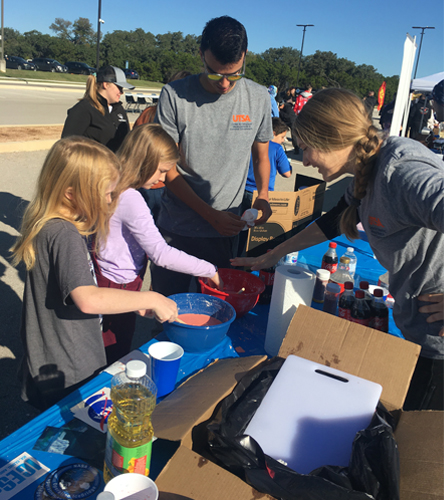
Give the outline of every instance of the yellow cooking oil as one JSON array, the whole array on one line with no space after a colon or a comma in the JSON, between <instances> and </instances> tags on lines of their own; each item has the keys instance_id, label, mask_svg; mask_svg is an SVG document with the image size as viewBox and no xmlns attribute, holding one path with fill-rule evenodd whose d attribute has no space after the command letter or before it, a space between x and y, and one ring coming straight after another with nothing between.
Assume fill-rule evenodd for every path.
<instances>
[{"instance_id":1,"label":"yellow cooking oil","mask_svg":"<svg viewBox=\"0 0 444 500\"><path fill-rule=\"evenodd\" d=\"M125 371L114 376L111 382L111 398L113 405L113 410L107 421L107 437L103 475L106 483L114 477L123 473L138 473L149 476L152 447L153 429L151 421L151 416L156 404L157 389L153 381L146 374L146 364L141 361L131 361L127 363Z\"/></svg>"}]
</instances>

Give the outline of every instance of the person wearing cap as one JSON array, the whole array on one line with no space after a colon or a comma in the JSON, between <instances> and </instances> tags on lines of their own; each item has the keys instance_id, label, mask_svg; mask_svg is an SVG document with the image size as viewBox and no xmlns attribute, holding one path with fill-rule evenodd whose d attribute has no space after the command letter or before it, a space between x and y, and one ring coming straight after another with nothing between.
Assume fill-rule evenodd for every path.
<instances>
[{"instance_id":1,"label":"person wearing cap","mask_svg":"<svg viewBox=\"0 0 444 500\"><path fill-rule=\"evenodd\" d=\"M83 136L94 140L106 146L115 153L119 148L130 129L127 114L120 100L124 88L131 90L135 88L127 82L123 71L119 68L112 66L107 66L100 69L96 77L91 74L88 78L84 96L76 105L69 109L62 133L62 138L74 135Z\"/></svg>"},{"instance_id":2,"label":"person wearing cap","mask_svg":"<svg viewBox=\"0 0 444 500\"><path fill-rule=\"evenodd\" d=\"M162 198L157 224L169 245L210 262L219 267L230 267L230 259L237 253L238 235L245 225L241 218L241 205L248 172L250 155L253 155L254 173L259 195L253 206L261 213L256 224L265 223L271 214L268 198L270 167L267 144L273 137L270 98L266 88L244 77L248 42L245 26L227 15L209 21L203 30L200 48L200 55L204 69L202 73L169 83L162 88L155 121L178 143L181 154L180 162L166 174L166 190ZM175 293L188 292L192 277L155 266L151 269L153 289L167 296Z\"/></svg>"}]
</instances>

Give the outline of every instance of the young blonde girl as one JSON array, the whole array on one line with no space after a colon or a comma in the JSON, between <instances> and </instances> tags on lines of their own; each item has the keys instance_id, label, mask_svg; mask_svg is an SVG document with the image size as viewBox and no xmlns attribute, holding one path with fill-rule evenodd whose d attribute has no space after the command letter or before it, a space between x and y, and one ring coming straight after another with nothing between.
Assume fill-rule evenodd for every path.
<instances>
[{"instance_id":1,"label":"young blonde girl","mask_svg":"<svg viewBox=\"0 0 444 500\"><path fill-rule=\"evenodd\" d=\"M177 308L174 302L154 292L135 293L118 290L104 290L96 286L88 257L86 237L98 234L100 241L105 241L110 214L114 207L112 195L119 179L119 163L115 155L102 145L81 137L70 137L57 142L48 153L39 177L36 192L24 215L21 235L12 249L15 266L23 260L27 270L22 312L21 335L24 347L24 356L20 370L22 382L22 398L41 409L45 409L76 388L106 364L106 358L102 338L99 314L120 313L137 310L144 314L148 311L162 321L177 319Z\"/></svg>"},{"instance_id":2,"label":"young blonde girl","mask_svg":"<svg viewBox=\"0 0 444 500\"><path fill-rule=\"evenodd\" d=\"M178 148L172 138L158 124L144 124L135 128L127 137L117 153L122 166L120 179L115 192L119 196L117 208L110 221L110 232L105 245L99 238L100 245L96 257L98 282L99 286L140 290L148 258L158 266L186 274L211 278L217 286L221 286L216 267L210 263L189 255L168 245L157 229L150 211L144 199L137 189L142 188L149 189L159 181L164 181L166 173L175 165L179 158ZM103 327L103 335L108 364L129 352L135 327L135 314L104 316Z\"/></svg>"}]
</instances>

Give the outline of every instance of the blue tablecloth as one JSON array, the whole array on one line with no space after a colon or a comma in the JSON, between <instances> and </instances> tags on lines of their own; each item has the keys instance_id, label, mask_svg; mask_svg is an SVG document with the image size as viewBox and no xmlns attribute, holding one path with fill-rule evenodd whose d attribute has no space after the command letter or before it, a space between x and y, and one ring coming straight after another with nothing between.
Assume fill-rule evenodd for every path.
<instances>
[{"instance_id":1,"label":"blue tablecloth","mask_svg":"<svg viewBox=\"0 0 444 500\"><path fill-rule=\"evenodd\" d=\"M73 406L110 383L111 375L103 371L99 376L88 382L78 390L0 442L0 467L24 452L27 452L52 470L69 461L69 456L33 450L35 443L47 426L60 427L74 418L70 410ZM187 378L217 359L231 357L265 354L264 347L265 334L267 323L269 306L257 305L251 312L233 322L226 339L212 350L204 353L186 353L182 359L177 381L178 385ZM363 240L351 244L343 237L335 239L338 245L338 255L342 255L348 246L353 246L358 259L356 281L362 278L373 284L377 284L378 277L386 272L374 257L367 242ZM320 267L322 257L327 248L328 244L324 243L299 253L298 264L307 268L314 272ZM33 497L37 483L33 483L26 489L14 496L14 500L25 500ZM151 343L166 339L163 333L140 348L146 354ZM400 335L390 315L390 333ZM95 495L88 497L94 499Z\"/></svg>"}]
</instances>

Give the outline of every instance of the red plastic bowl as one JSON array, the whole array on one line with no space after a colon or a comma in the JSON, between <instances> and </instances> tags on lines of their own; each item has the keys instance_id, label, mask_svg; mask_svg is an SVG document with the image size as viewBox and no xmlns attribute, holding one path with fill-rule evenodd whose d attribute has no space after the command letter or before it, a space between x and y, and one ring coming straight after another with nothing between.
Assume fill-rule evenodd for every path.
<instances>
[{"instance_id":1,"label":"red plastic bowl","mask_svg":"<svg viewBox=\"0 0 444 500\"><path fill-rule=\"evenodd\" d=\"M222 268L218 270L220 276L224 283L224 287L223 291L213 288L207 284L208 278L199 278L202 293L214 296L226 301L232 305L236 312L236 317L241 317L250 311L256 304L260 295L265 289L265 284L255 275L247 272L235 269ZM244 287L245 291L238 293Z\"/></svg>"}]
</instances>

